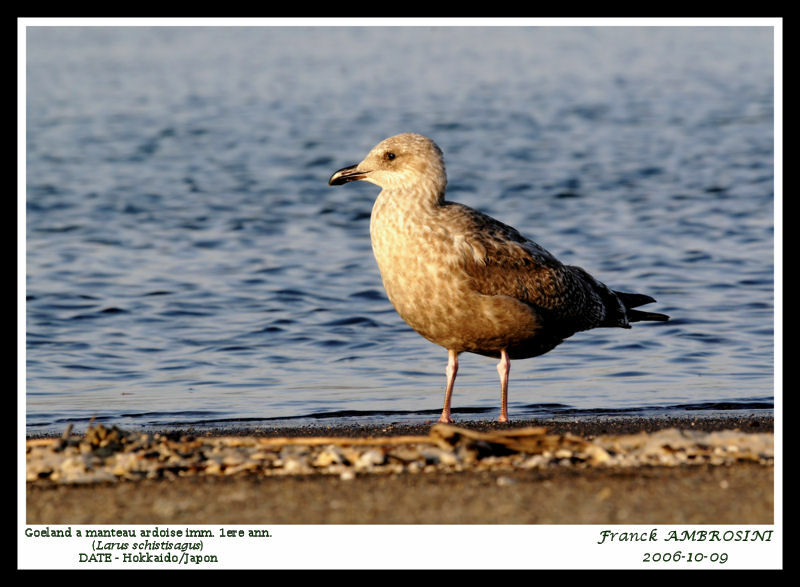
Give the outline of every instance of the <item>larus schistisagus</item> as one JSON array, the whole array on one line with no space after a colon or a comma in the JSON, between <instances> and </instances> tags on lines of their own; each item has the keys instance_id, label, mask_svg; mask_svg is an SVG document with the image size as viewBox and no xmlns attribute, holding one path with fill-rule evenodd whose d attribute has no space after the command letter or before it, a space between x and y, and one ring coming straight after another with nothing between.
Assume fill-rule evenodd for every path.
<instances>
[{"instance_id":1,"label":"larus schistisagus","mask_svg":"<svg viewBox=\"0 0 800 587\"><path fill-rule=\"evenodd\" d=\"M328 182L332 186L362 179L382 187L372 210L370 228L372 245L388 298L402 318L421 335L448 350L445 399L440 422L451 422L450 405L460 352L470 352L501 359L497 367L501 384L501 422L507 421L507 391L510 360L533 357L546 353L576 332L599 327L629 328L633 321L668 321L667 315L632 309L656 300L646 295L613 291L579 267L563 265L545 249L522 236L517 230L465 205L445 200L446 174L441 150L432 140L419 134L405 133L386 139L373 148L362 162L336 171Z\"/></svg>"}]
</instances>

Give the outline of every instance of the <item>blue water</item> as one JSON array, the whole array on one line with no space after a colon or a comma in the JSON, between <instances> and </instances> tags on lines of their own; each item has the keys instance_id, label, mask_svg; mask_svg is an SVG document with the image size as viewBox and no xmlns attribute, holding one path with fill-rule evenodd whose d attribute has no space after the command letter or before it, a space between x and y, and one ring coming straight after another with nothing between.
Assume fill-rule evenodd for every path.
<instances>
[{"instance_id":1,"label":"blue water","mask_svg":"<svg viewBox=\"0 0 800 587\"><path fill-rule=\"evenodd\" d=\"M31 27L27 29L26 360L25 398L28 432L60 431L70 422L84 427L91 418L132 428L240 424L265 426L337 416L367 422L435 419L442 406L446 351L422 339L399 319L384 294L369 242L369 213L379 188L370 184L326 185L332 171L358 161L381 139L406 130L427 134L443 148L449 173L448 198L480 209L516 227L567 263L579 265L616 289L648 293L659 300L647 309L671 314L673 321L579 333L546 356L512 363L510 390L511 419L541 415L771 409L773 400L773 41L771 28L323 27L173 28ZM464 355L453 399L455 419L497 418L500 393L493 359Z\"/></svg>"}]
</instances>

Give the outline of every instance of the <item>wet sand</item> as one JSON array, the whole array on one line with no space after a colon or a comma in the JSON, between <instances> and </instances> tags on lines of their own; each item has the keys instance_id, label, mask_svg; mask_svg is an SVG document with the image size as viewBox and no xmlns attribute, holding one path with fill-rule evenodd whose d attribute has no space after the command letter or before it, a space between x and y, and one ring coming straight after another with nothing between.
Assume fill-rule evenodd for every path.
<instances>
[{"instance_id":1,"label":"wet sand","mask_svg":"<svg viewBox=\"0 0 800 587\"><path fill-rule=\"evenodd\" d=\"M178 477L167 479L81 485L28 483L26 489L27 524L243 524L747 524L774 524L774 466L755 463L738 463L731 465L642 466L633 468L548 466L542 469L520 470L497 469L451 472L384 474L358 473L350 477L326 475L257 476L251 475ZM707 431L736 430L745 433L773 432L773 416L757 414L732 417L638 418L599 418L594 419L514 422L514 426L547 426L549 431L590 438L597 435L626 434L675 428ZM344 424L251 429L245 428L204 431L202 435L249 436L343 436L354 437L427 434L430 424L361 425L352 423ZM476 431L499 429L497 422L476 421L459 423Z\"/></svg>"}]
</instances>

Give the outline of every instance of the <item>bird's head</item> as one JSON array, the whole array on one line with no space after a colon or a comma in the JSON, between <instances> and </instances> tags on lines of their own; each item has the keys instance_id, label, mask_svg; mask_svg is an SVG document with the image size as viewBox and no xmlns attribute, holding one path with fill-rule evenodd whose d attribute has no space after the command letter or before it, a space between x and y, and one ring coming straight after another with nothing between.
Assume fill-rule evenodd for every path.
<instances>
[{"instance_id":1,"label":"bird's head","mask_svg":"<svg viewBox=\"0 0 800 587\"><path fill-rule=\"evenodd\" d=\"M446 183L446 175L442 152L432 140L419 134L411 133L404 133L386 139L376 145L360 163L346 167L335 172L329 180L329 185L340 185L348 182L362 180L370 182L385 189L422 187L427 190L431 190L443 195Z\"/></svg>"}]
</instances>

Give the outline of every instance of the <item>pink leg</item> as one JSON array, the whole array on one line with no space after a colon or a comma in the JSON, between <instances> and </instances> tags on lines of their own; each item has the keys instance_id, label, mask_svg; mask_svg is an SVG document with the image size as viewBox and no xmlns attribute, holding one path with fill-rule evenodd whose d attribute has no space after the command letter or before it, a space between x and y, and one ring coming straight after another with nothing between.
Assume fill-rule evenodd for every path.
<instances>
[{"instance_id":1,"label":"pink leg","mask_svg":"<svg viewBox=\"0 0 800 587\"><path fill-rule=\"evenodd\" d=\"M497 370L500 377L501 389L501 413L498 422L508 422L507 400L508 388L508 380L510 369L510 360L506 350L502 350L500 361L497 366Z\"/></svg>"},{"instance_id":2,"label":"pink leg","mask_svg":"<svg viewBox=\"0 0 800 587\"><path fill-rule=\"evenodd\" d=\"M446 368L446 375L447 379L446 384L446 390L443 410L439 422L444 423L452 423L453 421L450 415L451 398L455 380L458 369L458 354L452 350L448 350L448 364Z\"/></svg>"}]
</instances>

